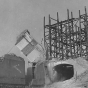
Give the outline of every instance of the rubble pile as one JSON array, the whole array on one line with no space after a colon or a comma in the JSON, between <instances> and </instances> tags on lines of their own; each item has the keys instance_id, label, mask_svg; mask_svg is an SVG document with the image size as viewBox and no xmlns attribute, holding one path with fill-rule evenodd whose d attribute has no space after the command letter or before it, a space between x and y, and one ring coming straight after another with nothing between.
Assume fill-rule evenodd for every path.
<instances>
[{"instance_id":1,"label":"rubble pile","mask_svg":"<svg viewBox=\"0 0 88 88\"><path fill-rule=\"evenodd\" d=\"M45 87L43 88L88 88L88 62L85 58L81 57L78 58L74 59L71 59L64 61L53 62L53 64L61 64L65 63L70 64L74 66L74 76L71 78L67 80L59 81L50 82L49 78L50 77L46 78L45 82L46 80L45 84L46 83ZM53 66L55 65L51 66L51 67L55 67ZM52 76L54 75L53 73ZM49 81L47 81L48 79Z\"/></svg>"}]
</instances>

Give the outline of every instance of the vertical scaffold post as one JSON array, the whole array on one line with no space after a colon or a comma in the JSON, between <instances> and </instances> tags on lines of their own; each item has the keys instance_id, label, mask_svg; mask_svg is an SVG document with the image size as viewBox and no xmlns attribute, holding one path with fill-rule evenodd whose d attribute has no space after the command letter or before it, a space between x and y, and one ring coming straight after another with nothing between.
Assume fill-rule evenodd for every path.
<instances>
[{"instance_id":1,"label":"vertical scaffold post","mask_svg":"<svg viewBox=\"0 0 88 88\"><path fill-rule=\"evenodd\" d=\"M70 38L69 36L70 39L69 40L70 46L69 44L70 48L70 52L69 50L70 56L71 59L72 55L72 49L71 45L72 47L71 40L71 29L69 19L69 9L68 11L68 26L69 34ZM72 19L71 18L71 20L72 20Z\"/></svg>"},{"instance_id":2,"label":"vertical scaffold post","mask_svg":"<svg viewBox=\"0 0 88 88\"><path fill-rule=\"evenodd\" d=\"M59 20L58 11L57 13L57 44L58 42L59 42L59 48L58 47L58 44L57 45L57 47L58 49L55 49L57 50L56 57L58 57L58 50L59 49L59 52L60 54L60 37L59 24Z\"/></svg>"},{"instance_id":3,"label":"vertical scaffold post","mask_svg":"<svg viewBox=\"0 0 88 88\"><path fill-rule=\"evenodd\" d=\"M61 52L62 58L61 56L62 60L64 59L63 46L63 34L62 30L63 32L62 26L62 22L61 20L60 27L60 32L61 42L60 40L61 44L61 48L60 46Z\"/></svg>"},{"instance_id":4,"label":"vertical scaffold post","mask_svg":"<svg viewBox=\"0 0 88 88\"><path fill-rule=\"evenodd\" d=\"M79 42L80 40L79 48L80 52L80 56L82 56L82 47L81 34L81 18L80 9L79 12L79 34L80 32L79 38L80 36Z\"/></svg>"},{"instance_id":5,"label":"vertical scaffold post","mask_svg":"<svg viewBox=\"0 0 88 88\"><path fill-rule=\"evenodd\" d=\"M70 46L71 45L70 40L71 39L67 39L70 38L68 36L70 36L70 31L69 25L70 27L69 22L69 9L67 9L67 22L68 26L67 24L68 28L66 28L66 40L67 38L66 42L66 59L70 58L69 57L69 51L70 49L71 50L71 46L69 50L68 46ZM68 35L68 34L69 34L69 35ZM71 52L71 51L70 51L70 52Z\"/></svg>"},{"instance_id":6,"label":"vertical scaffold post","mask_svg":"<svg viewBox=\"0 0 88 88\"><path fill-rule=\"evenodd\" d=\"M46 47L45 44L46 40L45 39L45 16L44 19L44 47Z\"/></svg>"},{"instance_id":7,"label":"vertical scaffold post","mask_svg":"<svg viewBox=\"0 0 88 88\"><path fill-rule=\"evenodd\" d=\"M71 45L72 53L72 60L73 58L74 54L73 56L73 51L74 49L73 50L72 45L74 47L76 45L74 43L74 35L71 36L71 37L73 40L73 42L71 42L74 44ZM73 28L73 13L71 11L71 20L72 18L71 22L72 32L73 35L73 31L74 31Z\"/></svg>"},{"instance_id":8,"label":"vertical scaffold post","mask_svg":"<svg viewBox=\"0 0 88 88\"><path fill-rule=\"evenodd\" d=\"M49 53L50 51L50 57L52 57L52 50L51 39L51 23L50 14L49 16L49 38L50 48L49 46L50 50Z\"/></svg>"}]
</instances>

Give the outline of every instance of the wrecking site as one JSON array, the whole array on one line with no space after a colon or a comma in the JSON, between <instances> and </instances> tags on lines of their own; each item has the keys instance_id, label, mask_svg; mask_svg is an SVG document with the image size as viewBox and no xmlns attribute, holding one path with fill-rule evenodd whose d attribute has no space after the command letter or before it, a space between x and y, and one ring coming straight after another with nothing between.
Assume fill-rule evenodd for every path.
<instances>
[{"instance_id":1,"label":"wrecking site","mask_svg":"<svg viewBox=\"0 0 88 88\"><path fill-rule=\"evenodd\" d=\"M63 21L61 21L60 22L59 17L57 12L57 19L52 18L49 14L49 22L47 25L45 22L45 16L44 19L44 47L40 44L33 38L31 34L28 30L24 30L19 36L15 45L16 46L17 46L20 51L24 55L27 57L28 61L28 63L32 64L32 67L28 67L27 69L27 73L25 76L25 62L23 58L14 54L6 54L2 57L0 59L0 88L88 88L88 17L86 8L85 6L84 12L86 13L82 14L81 13L79 9L79 14L78 18L74 18L73 15L73 13L69 14L69 10L67 8L67 19Z\"/></svg>"}]
</instances>

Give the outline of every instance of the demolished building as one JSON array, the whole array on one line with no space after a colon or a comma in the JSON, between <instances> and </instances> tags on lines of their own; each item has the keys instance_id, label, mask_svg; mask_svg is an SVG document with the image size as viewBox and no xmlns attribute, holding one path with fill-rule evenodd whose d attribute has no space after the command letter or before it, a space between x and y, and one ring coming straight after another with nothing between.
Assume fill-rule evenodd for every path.
<instances>
[{"instance_id":1,"label":"demolished building","mask_svg":"<svg viewBox=\"0 0 88 88\"><path fill-rule=\"evenodd\" d=\"M57 14L57 19L54 19L49 16L49 24L47 25L45 25L45 16L44 19L44 44L46 49L46 53L42 50L44 50L42 46L33 38L31 37L29 32L27 31L29 30L24 31L23 35L22 33L22 38L16 44L17 46L29 60L30 62L35 63L34 76L34 77L30 85L29 84L30 88L88 88L88 63L87 59L88 53L88 20L87 11L85 7L85 14L81 15L80 10L79 11L79 17L74 19L72 11L71 13L71 19L69 16L69 10L67 10L67 16L68 16L67 20L61 21L59 20L58 13ZM36 57L31 58L29 57L30 55L35 49L36 51ZM51 21L54 20L55 22L55 24L51 24Z\"/></svg>"},{"instance_id":2,"label":"demolished building","mask_svg":"<svg viewBox=\"0 0 88 88\"><path fill-rule=\"evenodd\" d=\"M80 13L80 9L79 12L79 17L74 19L72 11L71 13L71 18L69 15L69 10L67 10L67 20L61 21L59 19L58 12L57 15L57 19L55 19L49 16L49 23L47 26L45 23L45 16L44 19L44 41L45 47L47 46L48 57L45 59L49 60L48 68L49 72L49 74L51 82L48 81L48 83L45 88L88 88L88 60L87 62L88 56L88 17L86 7L85 8L85 13L83 14ZM55 22L53 25L52 21L56 21ZM52 61L52 59L53 58L56 60Z\"/></svg>"}]
</instances>

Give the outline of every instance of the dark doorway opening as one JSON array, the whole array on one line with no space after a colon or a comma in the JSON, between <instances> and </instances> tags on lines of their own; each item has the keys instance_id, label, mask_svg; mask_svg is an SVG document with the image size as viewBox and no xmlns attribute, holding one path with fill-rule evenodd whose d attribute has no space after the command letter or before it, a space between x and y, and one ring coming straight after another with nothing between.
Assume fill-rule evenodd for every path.
<instances>
[{"instance_id":1,"label":"dark doorway opening","mask_svg":"<svg viewBox=\"0 0 88 88\"><path fill-rule=\"evenodd\" d=\"M74 70L73 65L67 64L59 64L55 66L54 65L54 69L57 73L57 76L56 77L57 81L64 81L69 79L73 77L74 75Z\"/></svg>"}]
</instances>

